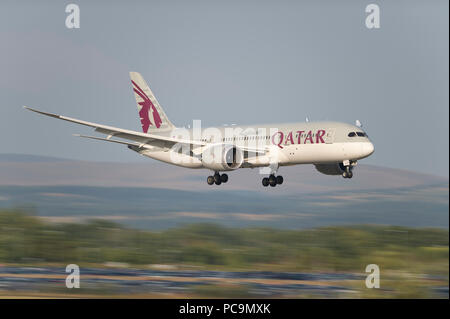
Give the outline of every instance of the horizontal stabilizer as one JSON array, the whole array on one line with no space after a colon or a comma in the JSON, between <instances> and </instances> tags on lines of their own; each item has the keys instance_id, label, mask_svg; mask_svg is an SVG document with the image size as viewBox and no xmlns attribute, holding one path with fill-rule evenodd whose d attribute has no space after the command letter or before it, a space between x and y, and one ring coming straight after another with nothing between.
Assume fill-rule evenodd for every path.
<instances>
[{"instance_id":1,"label":"horizontal stabilizer","mask_svg":"<svg viewBox=\"0 0 450 319\"><path fill-rule=\"evenodd\" d=\"M128 142L110 139L108 138L104 138L92 136L88 136L79 134L73 134L73 136L74 136L91 139L95 140L104 141L121 144L129 146L135 146L141 148L152 148L152 146L151 145Z\"/></svg>"}]
</instances>

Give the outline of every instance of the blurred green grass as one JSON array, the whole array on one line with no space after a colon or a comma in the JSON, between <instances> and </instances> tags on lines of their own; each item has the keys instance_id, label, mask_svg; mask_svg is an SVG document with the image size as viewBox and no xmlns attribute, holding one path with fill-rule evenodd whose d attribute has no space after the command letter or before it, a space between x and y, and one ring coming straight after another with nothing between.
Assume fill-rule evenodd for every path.
<instances>
[{"instance_id":1,"label":"blurred green grass","mask_svg":"<svg viewBox=\"0 0 450 319\"><path fill-rule=\"evenodd\" d=\"M103 220L93 220L83 223L52 223L35 216L32 211L8 209L0 211L0 264L19 265L35 267L58 264L65 265L73 263L83 266L103 267L109 263L128 267L145 268L150 265L170 269L181 269L243 271L306 272L352 273L366 276L365 267L369 264L376 264L381 268L381 289L366 289L363 279L338 281L329 284L346 287L354 293L342 293L345 297L368 298L418 298L441 297L434 288L448 287L449 264L449 229L439 228L411 228L381 225L354 225L295 230L284 230L269 228L232 228L211 224L195 224L158 231L132 229L119 224ZM191 296L224 298L241 296L246 297L253 296L245 282L238 285L216 284L205 286L193 286L190 291ZM84 293L96 295L113 296L116 288L101 285L88 288ZM303 298L324 296L317 294L305 293L291 297ZM49 291L58 295L62 291Z\"/></svg>"},{"instance_id":2,"label":"blurred green grass","mask_svg":"<svg viewBox=\"0 0 450 319\"><path fill-rule=\"evenodd\" d=\"M103 220L94 220L84 223L68 223L58 224L45 222L27 212L16 210L1 210L0 215L0 263L75 263L79 264L90 263L120 262L135 265L161 264L180 265L194 265L204 269L245 270L363 272L367 264L377 263L381 269L448 276L448 261L449 257L448 240L448 230L439 228L411 228L377 225L365 225L326 227L306 230L282 230L266 228L228 228L213 224L194 224L162 231L149 231L127 228L121 225Z\"/></svg>"}]
</instances>

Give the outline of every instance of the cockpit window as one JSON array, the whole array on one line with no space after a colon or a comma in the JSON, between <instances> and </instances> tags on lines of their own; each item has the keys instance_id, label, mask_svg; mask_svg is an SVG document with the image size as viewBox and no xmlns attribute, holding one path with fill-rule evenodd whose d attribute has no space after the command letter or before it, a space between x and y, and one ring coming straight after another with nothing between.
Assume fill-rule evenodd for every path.
<instances>
[{"instance_id":1,"label":"cockpit window","mask_svg":"<svg viewBox=\"0 0 450 319\"><path fill-rule=\"evenodd\" d=\"M362 132L356 132L357 135L361 137L367 136L366 135L366 134Z\"/></svg>"},{"instance_id":2,"label":"cockpit window","mask_svg":"<svg viewBox=\"0 0 450 319\"><path fill-rule=\"evenodd\" d=\"M367 137L367 134L363 132L350 132L348 135L348 137L355 137L357 136L362 137Z\"/></svg>"}]
</instances>

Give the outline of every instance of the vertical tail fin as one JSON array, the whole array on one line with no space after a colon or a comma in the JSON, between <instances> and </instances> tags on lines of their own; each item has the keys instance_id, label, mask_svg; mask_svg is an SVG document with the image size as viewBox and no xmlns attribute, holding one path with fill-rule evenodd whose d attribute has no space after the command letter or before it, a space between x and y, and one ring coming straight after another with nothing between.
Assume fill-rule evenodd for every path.
<instances>
[{"instance_id":1,"label":"vertical tail fin","mask_svg":"<svg viewBox=\"0 0 450 319\"><path fill-rule=\"evenodd\" d=\"M136 100L143 132L145 133L150 132L155 132L171 130L175 127L170 121L161 107L150 89L141 74L136 72L130 72L130 76Z\"/></svg>"}]
</instances>

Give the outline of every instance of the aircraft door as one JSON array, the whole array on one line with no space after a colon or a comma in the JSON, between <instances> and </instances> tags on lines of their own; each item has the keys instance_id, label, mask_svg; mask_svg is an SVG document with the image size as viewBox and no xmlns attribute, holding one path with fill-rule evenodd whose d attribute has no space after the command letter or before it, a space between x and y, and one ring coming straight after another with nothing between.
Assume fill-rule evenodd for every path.
<instances>
[{"instance_id":1,"label":"aircraft door","mask_svg":"<svg viewBox=\"0 0 450 319\"><path fill-rule=\"evenodd\" d=\"M326 144L333 144L334 142L335 130L334 128L330 128L326 130L326 133L324 137L324 140Z\"/></svg>"}]
</instances>

